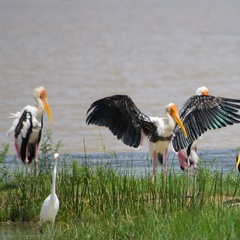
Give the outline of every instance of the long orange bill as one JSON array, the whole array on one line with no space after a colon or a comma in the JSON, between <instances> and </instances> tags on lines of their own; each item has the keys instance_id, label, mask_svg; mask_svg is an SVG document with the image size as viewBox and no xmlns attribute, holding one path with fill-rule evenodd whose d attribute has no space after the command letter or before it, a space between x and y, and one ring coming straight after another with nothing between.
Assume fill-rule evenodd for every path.
<instances>
[{"instance_id":1,"label":"long orange bill","mask_svg":"<svg viewBox=\"0 0 240 240\"><path fill-rule=\"evenodd\" d=\"M187 131L186 130L181 120L177 110L176 106L172 106L170 110L171 110L171 113L170 113L174 120L175 120L182 130L186 138L188 137Z\"/></svg>"},{"instance_id":2,"label":"long orange bill","mask_svg":"<svg viewBox=\"0 0 240 240\"><path fill-rule=\"evenodd\" d=\"M52 122L52 116L50 107L48 103L47 97L43 97L45 98L42 98L43 103L46 111L48 115L50 122L51 124Z\"/></svg>"}]
</instances>

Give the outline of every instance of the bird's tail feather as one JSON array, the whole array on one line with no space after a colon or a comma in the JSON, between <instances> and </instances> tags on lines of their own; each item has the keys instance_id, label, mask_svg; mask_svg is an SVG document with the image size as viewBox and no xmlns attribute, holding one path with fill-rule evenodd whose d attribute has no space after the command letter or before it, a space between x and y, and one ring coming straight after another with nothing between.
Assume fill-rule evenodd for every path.
<instances>
[{"instance_id":1,"label":"bird's tail feather","mask_svg":"<svg viewBox=\"0 0 240 240\"><path fill-rule=\"evenodd\" d=\"M18 118L20 116L20 112L15 112L17 113L10 113L8 117L9 118Z\"/></svg>"},{"instance_id":2,"label":"bird's tail feather","mask_svg":"<svg viewBox=\"0 0 240 240\"><path fill-rule=\"evenodd\" d=\"M9 129L5 135L6 135L6 137L11 135L11 133L13 133L17 125L18 121L19 118L21 114L20 112L15 112L17 113L11 113L8 118L15 118L15 119L12 124L12 125Z\"/></svg>"}]
</instances>

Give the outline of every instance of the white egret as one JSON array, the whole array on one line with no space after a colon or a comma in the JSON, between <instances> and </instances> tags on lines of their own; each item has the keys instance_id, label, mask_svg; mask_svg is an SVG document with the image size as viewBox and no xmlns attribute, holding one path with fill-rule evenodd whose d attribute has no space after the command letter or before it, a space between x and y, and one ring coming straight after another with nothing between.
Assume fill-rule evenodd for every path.
<instances>
[{"instance_id":1,"label":"white egret","mask_svg":"<svg viewBox=\"0 0 240 240\"><path fill-rule=\"evenodd\" d=\"M54 155L54 167L52 177L52 189L51 193L44 201L41 209L40 216L40 231L42 232L43 223L47 221L53 222L52 223L52 227L54 223L57 213L59 209L59 200L57 195L56 194L56 186L55 186L57 171L57 163L59 155L60 154L56 153Z\"/></svg>"}]
</instances>

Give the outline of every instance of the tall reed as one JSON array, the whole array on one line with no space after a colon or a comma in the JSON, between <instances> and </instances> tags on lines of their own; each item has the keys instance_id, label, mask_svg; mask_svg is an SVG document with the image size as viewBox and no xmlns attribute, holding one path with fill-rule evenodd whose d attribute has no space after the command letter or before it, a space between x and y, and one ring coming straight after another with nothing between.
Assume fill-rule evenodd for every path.
<instances>
[{"instance_id":1,"label":"tall reed","mask_svg":"<svg viewBox=\"0 0 240 240\"><path fill-rule=\"evenodd\" d=\"M225 174L220 171L213 171L200 165L197 176L197 186L194 190L193 178L190 178L190 195L187 195L187 180L185 174L175 174L174 169L170 169L165 188L163 184L163 173L158 174L153 185L151 173L134 174L133 170L114 169L111 164L92 164L90 157L86 154L77 158L68 158L68 164L64 155L62 161L58 168L57 181L57 192L60 202L60 209L56 219L54 233L50 226L46 227L45 239L55 238L60 239L76 239L81 236L88 236L92 240L96 234L102 239L157 239L175 239L198 238L215 239L214 234L219 237L222 230L211 224L225 224L228 237L237 236L240 231L230 229L235 229L236 225L235 221L239 212L235 207L239 200L239 174L232 172ZM8 174L0 182L1 198L0 205L0 222L10 221L15 222L33 222L37 227L42 202L51 191L51 185L52 153L57 149L49 143L51 136L46 139L45 153L41 155L41 160L46 162L45 169L37 177L30 173L26 179L24 172L17 170ZM182 231L182 227L188 229L186 233Z\"/></svg>"}]
</instances>

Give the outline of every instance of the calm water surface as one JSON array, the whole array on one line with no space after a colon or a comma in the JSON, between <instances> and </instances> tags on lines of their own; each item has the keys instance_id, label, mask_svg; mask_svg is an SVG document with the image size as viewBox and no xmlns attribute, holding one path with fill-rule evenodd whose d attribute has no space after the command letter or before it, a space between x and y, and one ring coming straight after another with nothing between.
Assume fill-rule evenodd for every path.
<instances>
[{"instance_id":1,"label":"calm water surface","mask_svg":"<svg viewBox=\"0 0 240 240\"><path fill-rule=\"evenodd\" d=\"M28 104L35 104L32 94L32 89L42 84L46 88L53 116L52 126L45 115L45 128L51 128L54 142L61 140L64 145L61 153L83 153L85 144L88 153L119 152L129 152L133 150L114 137L108 129L94 126L87 126L85 122L87 109L94 100L110 95L119 93L130 95L142 112L152 116L164 116L164 108L170 102L174 102L180 109L187 98L194 94L197 87L205 85L209 88L211 94L226 97L240 98L240 13L240 1L195 1L190 0L174 1L125 1L106 0L98 1L55 1L0 0L0 81L1 85L0 92L0 143L11 143L10 154L15 154L12 138L6 138L5 134L11 124L12 120L7 118L10 113L18 111ZM225 129L212 131L205 134L199 146L199 150L231 149L240 146L239 136L240 124ZM146 152L148 148L146 141L139 151Z\"/></svg>"}]
</instances>

